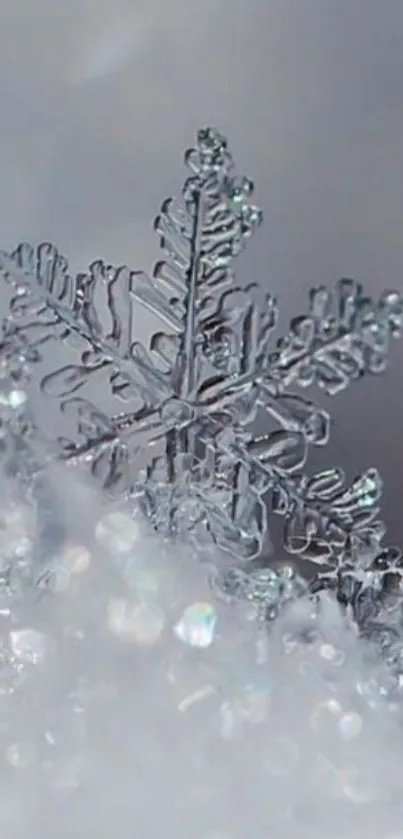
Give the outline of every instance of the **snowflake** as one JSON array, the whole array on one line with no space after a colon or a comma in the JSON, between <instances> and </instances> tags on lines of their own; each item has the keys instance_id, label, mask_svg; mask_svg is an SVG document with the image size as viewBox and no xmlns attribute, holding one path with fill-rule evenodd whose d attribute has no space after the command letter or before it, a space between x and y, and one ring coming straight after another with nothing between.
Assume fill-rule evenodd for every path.
<instances>
[{"instance_id":1,"label":"snowflake","mask_svg":"<svg viewBox=\"0 0 403 839\"><path fill-rule=\"evenodd\" d=\"M53 440L52 454L73 465L84 464L107 493L119 498L136 499L156 529L172 535L186 534L206 551L217 546L240 560L260 557L268 534L268 513L283 516L285 550L323 566L333 580L349 563L367 569L382 552L383 527L378 518L382 483L376 470L371 468L346 488L344 474L337 468L307 476L306 465L309 447L327 444L331 416L294 390L316 385L332 397L365 374L379 374L385 369L390 339L399 335L403 310L402 297L396 292L384 292L377 302L366 297L361 286L348 278L340 281L332 292L321 286L310 291L308 313L292 319L287 336L275 338L278 314L276 299L253 284L238 286L232 265L262 222L262 213L252 202L254 183L237 174L226 140L216 129L200 129L195 146L184 155L189 173L178 199L165 200L155 223L163 255L151 275L95 261L86 272L73 276L66 260L52 244L20 244L13 253L0 252L0 274L12 290L10 310L4 324L4 346L11 340L27 347L31 371L49 357L48 345L68 347L72 360L40 374L40 393L59 402L61 420L69 425L69 434ZM138 339L138 327L146 309L160 324L146 348ZM268 432L257 438L254 429L257 415L265 414ZM249 594L253 588L253 573L238 571L235 588L244 574ZM261 601L262 580L256 576Z\"/></svg>"}]
</instances>

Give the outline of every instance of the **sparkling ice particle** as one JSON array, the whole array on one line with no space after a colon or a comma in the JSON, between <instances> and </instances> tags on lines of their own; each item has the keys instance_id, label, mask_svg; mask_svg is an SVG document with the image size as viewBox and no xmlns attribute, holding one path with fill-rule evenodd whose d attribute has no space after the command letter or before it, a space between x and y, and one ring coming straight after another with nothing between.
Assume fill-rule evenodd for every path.
<instances>
[{"instance_id":1,"label":"sparkling ice particle","mask_svg":"<svg viewBox=\"0 0 403 839\"><path fill-rule=\"evenodd\" d=\"M9 640L12 651L15 657L28 663L37 664L45 658L47 644L46 638L43 634L33 629L28 628L10 632Z\"/></svg>"},{"instance_id":2,"label":"sparkling ice particle","mask_svg":"<svg viewBox=\"0 0 403 839\"><path fill-rule=\"evenodd\" d=\"M182 641L191 646L201 648L206 648L210 646L214 639L215 632L217 621L217 612L211 604L201 602L189 606L184 612L180 620L174 628L175 635Z\"/></svg>"},{"instance_id":3,"label":"sparkling ice particle","mask_svg":"<svg viewBox=\"0 0 403 839\"><path fill-rule=\"evenodd\" d=\"M163 630L165 621L163 613L156 605L145 602L140 602L134 605L122 599L114 598L109 602L108 609L108 624L110 629L115 635L119 636L124 640L130 640L140 644L151 644L156 643L159 639Z\"/></svg>"},{"instance_id":4,"label":"sparkling ice particle","mask_svg":"<svg viewBox=\"0 0 403 839\"><path fill-rule=\"evenodd\" d=\"M363 721L361 716L358 712L350 711L343 714L339 722L339 730L341 735L344 740L351 740L360 734L363 726Z\"/></svg>"},{"instance_id":5,"label":"sparkling ice particle","mask_svg":"<svg viewBox=\"0 0 403 839\"><path fill-rule=\"evenodd\" d=\"M95 530L95 536L99 544L107 550L113 553L123 553L131 550L140 537L140 535L138 523L129 516L120 512L114 512L103 517L98 523Z\"/></svg>"}]
</instances>

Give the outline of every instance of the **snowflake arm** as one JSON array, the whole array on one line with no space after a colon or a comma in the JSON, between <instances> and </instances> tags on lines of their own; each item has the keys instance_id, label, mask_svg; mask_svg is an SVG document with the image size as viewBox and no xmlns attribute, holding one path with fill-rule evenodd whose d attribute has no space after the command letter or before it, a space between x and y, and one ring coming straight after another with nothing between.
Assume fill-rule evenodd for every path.
<instances>
[{"instance_id":1,"label":"snowflake arm","mask_svg":"<svg viewBox=\"0 0 403 839\"><path fill-rule=\"evenodd\" d=\"M377 303L364 295L361 285L349 279L342 279L337 285L333 295L324 286L311 290L309 314L293 318L288 335L278 341L277 350L270 358L270 367L274 376L287 388L292 384L304 387L316 384L328 394L333 396L343 390L353 381L368 373L376 374L385 371L390 338L399 337L402 323L403 311L403 300L401 295L394 291L384 292Z\"/></svg>"}]
</instances>

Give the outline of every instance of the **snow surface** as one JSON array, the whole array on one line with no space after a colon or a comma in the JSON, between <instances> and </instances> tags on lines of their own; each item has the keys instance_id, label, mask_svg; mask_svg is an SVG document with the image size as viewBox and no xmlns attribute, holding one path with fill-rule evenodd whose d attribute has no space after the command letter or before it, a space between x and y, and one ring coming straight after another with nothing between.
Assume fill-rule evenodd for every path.
<instances>
[{"instance_id":1,"label":"snow surface","mask_svg":"<svg viewBox=\"0 0 403 839\"><path fill-rule=\"evenodd\" d=\"M27 593L11 615L5 606L0 615L3 663L0 704L0 835L6 839L46 837L118 837L220 839L315 837L403 837L401 804L403 781L403 730L400 703L381 700L376 684L381 668L331 601L323 601L320 619L312 620L310 605L302 602L284 615L268 636L258 631L249 609L213 601L205 568L186 545L163 545L136 520L130 524L121 511L106 509L89 489L58 475L69 523L103 519L94 539L79 548L72 538L65 553L59 551L50 565L52 581L39 596ZM182 631L196 603L209 604L217 612L203 635ZM111 542L111 522L118 526L120 541Z\"/></svg>"}]
</instances>

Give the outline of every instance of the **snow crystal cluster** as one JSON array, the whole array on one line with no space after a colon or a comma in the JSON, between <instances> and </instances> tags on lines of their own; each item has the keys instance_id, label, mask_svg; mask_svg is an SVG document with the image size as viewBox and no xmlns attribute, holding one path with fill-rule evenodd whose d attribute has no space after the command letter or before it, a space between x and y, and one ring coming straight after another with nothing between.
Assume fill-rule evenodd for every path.
<instances>
[{"instance_id":1,"label":"snow crystal cluster","mask_svg":"<svg viewBox=\"0 0 403 839\"><path fill-rule=\"evenodd\" d=\"M230 604L214 599L203 568L194 561L191 545L174 548L137 524L122 510L101 510L90 547L67 542L54 558L54 588L32 601L18 602L3 594L0 612L2 668L0 706L0 822L2 835L28 839L39 836L108 838L112 832L125 839L140 831L144 837L193 836L201 839L302 836L397 837L402 835L403 736L402 697L383 662L327 592L314 602L308 595L289 603L268 630L254 618L249 603Z\"/></svg>"}]
</instances>

